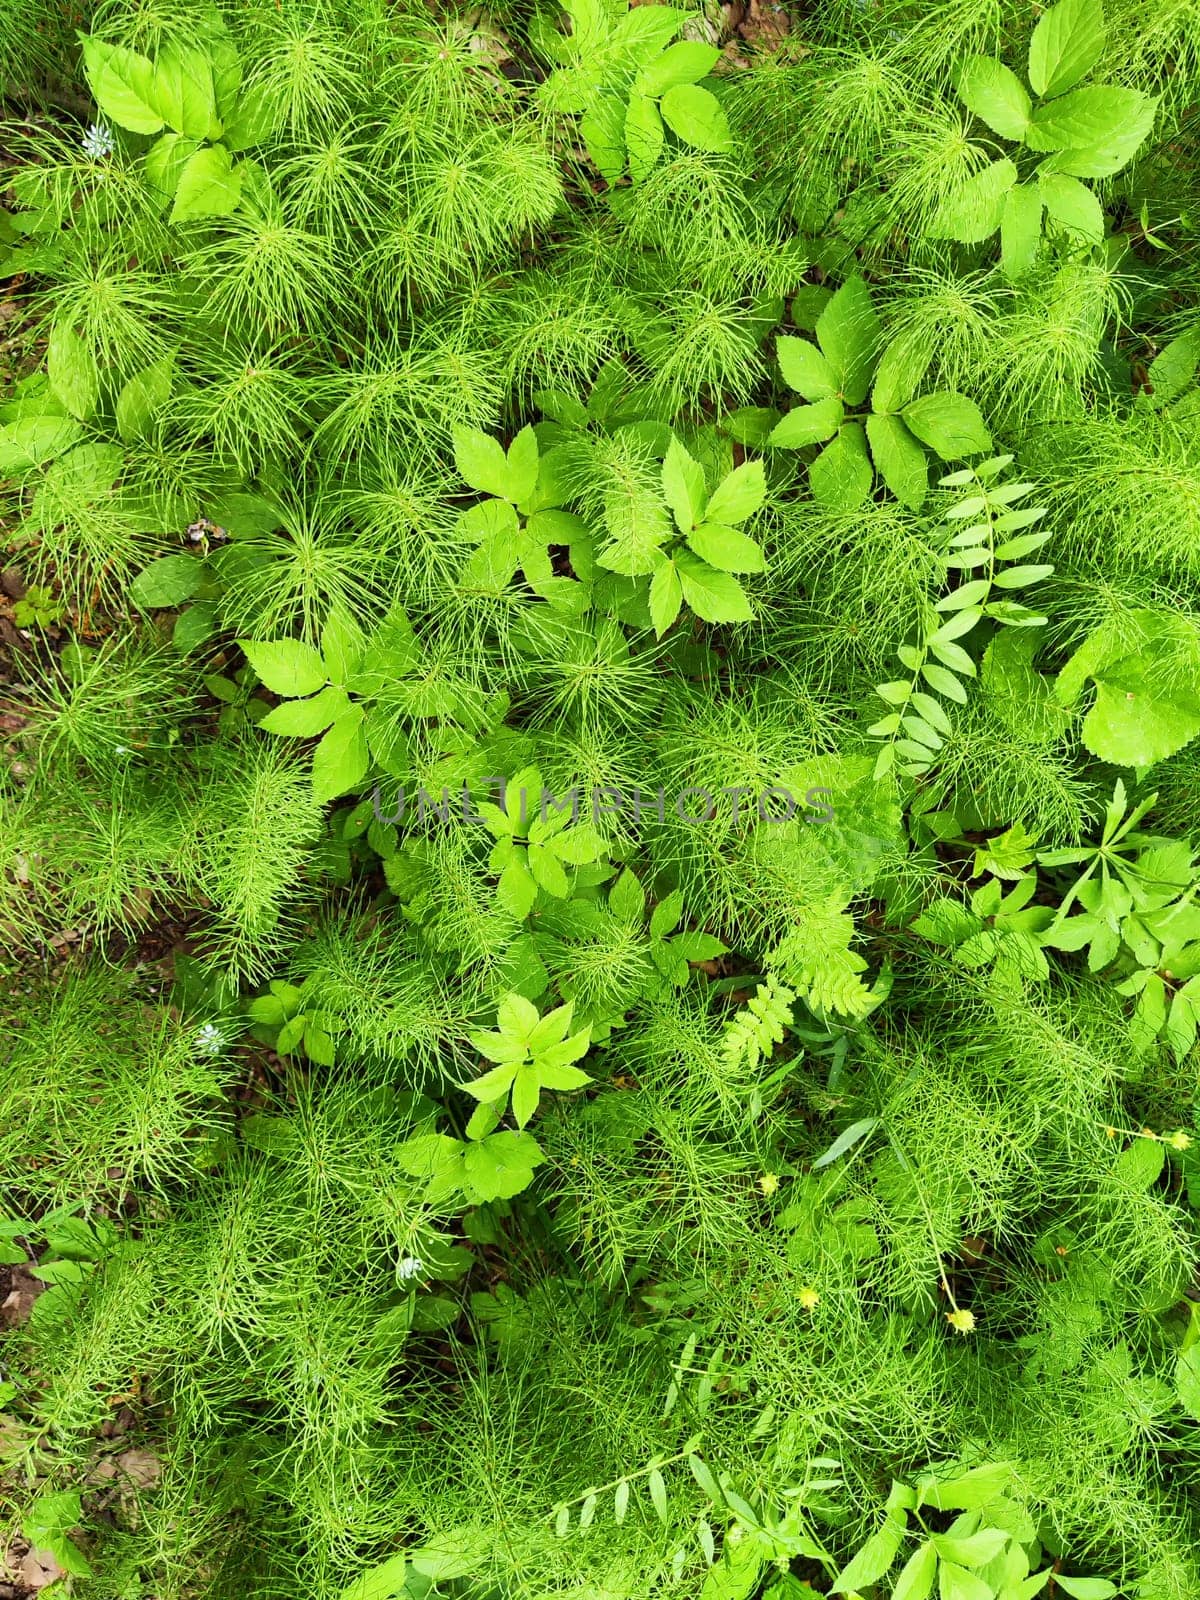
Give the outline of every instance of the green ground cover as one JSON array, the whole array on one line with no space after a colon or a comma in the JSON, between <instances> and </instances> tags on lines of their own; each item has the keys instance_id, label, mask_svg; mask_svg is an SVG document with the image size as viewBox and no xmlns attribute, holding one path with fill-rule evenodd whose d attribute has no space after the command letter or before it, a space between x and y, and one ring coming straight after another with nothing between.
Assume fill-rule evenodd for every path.
<instances>
[{"instance_id":1,"label":"green ground cover","mask_svg":"<svg viewBox=\"0 0 1200 1600\"><path fill-rule=\"evenodd\" d=\"M1200 199L1196 143L1200 0L853 0L692 8L549 0L453 12L419 0L0 1L0 293L0 1600L65 1591L88 1600L797 1600L1196 1600L1200 1445L1199 1147L1192 1144L1200 1005Z\"/></svg>"}]
</instances>

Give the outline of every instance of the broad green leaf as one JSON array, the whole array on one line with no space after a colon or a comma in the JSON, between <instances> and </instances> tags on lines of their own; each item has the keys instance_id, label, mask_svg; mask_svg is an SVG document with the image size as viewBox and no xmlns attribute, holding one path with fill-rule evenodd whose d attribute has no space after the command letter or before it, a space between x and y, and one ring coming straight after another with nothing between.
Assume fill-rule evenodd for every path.
<instances>
[{"instance_id":1,"label":"broad green leaf","mask_svg":"<svg viewBox=\"0 0 1200 1600\"><path fill-rule=\"evenodd\" d=\"M469 486L482 493L508 499L507 491L509 475L507 455L499 441L477 428L456 424L452 431L455 464L460 475Z\"/></svg>"},{"instance_id":2,"label":"broad green leaf","mask_svg":"<svg viewBox=\"0 0 1200 1600\"><path fill-rule=\"evenodd\" d=\"M334 605L321 633L320 651L329 679L333 684L344 685L356 671L362 659L366 645L365 635L344 605Z\"/></svg>"},{"instance_id":3,"label":"broad green leaf","mask_svg":"<svg viewBox=\"0 0 1200 1600\"><path fill-rule=\"evenodd\" d=\"M933 358L934 349L932 340L924 339L915 350L912 343L898 338L885 348L875 371L871 403L873 411L880 414L895 412L913 397Z\"/></svg>"},{"instance_id":4,"label":"broad green leaf","mask_svg":"<svg viewBox=\"0 0 1200 1600\"><path fill-rule=\"evenodd\" d=\"M717 486L708 502L704 517L705 523L741 524L760 508L765 498L766 490L764 467L761 461L745 462L726 476Z\"/></svg>"},{"instance_id":5,"label":"broad green leaf","mask_svg":"<svg viewBox=\"0 0 1200 1600\"><path fill-rule=\"evenodd\" d=\"M1063 227L1092 243L1103 241L1105 225L1103 210L1095 194L1077 179L1058 173L1044 172L1039 176L1038 191L1048 216Z\"/></svg>"},{"instance_id":6,"label":"broad green leaf","mask_svg":"<svg viewBox=\"0 0 1200 1600\"><path fill-rule=\"evenodd\" d=\"M821 350L809 340L790 336L781 336L776 339L776 352L782 376L789 387L809 401L827 400L838 392L839 378Z\"/></svg>"},{"instance_id":7,"label":"broad green leaf","mask_svg":"<svg viewBox=\"0 0 1200 1600\"><path fill-rule=\"evenodd\" d=\"M307 1024L307 1018L301 1014L290 1019L283 1024L275 1041L274 1050L281 1055L289 1054L295 1051L303 1038Z\"/></svg>"},{"instance_id":8,"label":"broad green leaf","mask_svg":"<svg viewBox=\"0 0 1200 1600\"><path fill-rule=\"evenodd\" d=\"M1005 197L1016 181L1017 169L1009 159L1003 158L991 163L976 174L938 208L929 230L932 237L952 239L967 243L979 242L991 236L1001 224L1004 211Z\"/></svg>"},{"instance_id":9,"label":"broad green leaf","mask_svg":"<svg viewBox=\"0 0 1200 1600\"><path fill-rule=\"evenodd\" d=\"M685 40L673 44L645 67L636 80L635 88L641 95L658 97L677 86L698 84L710 71L720 56L720 48L699 41Z\"/></svg>"},{"instance_id":10,"label":"broad green leaf","mask_svg":"<svg viewBox=\"0 0 1200 1600\"><path fill-rule=\"evenodd\" d=\"M154 69L151 61L133 50L89 36L80 36L86 75L98 108L110 121L137 134L154 134L164 127L164 119L156 104L153 88Z\"/></svg>"},{"instance_id":11,"label":"broad green leaf","mask_svg":"<svg viewBox=\"0 0 1200 1600\"><path fill-rule=\"evenodd\" d=\"M938 1576L940 1600L995 1600L995 1592L991 1585L971 1571L954 1563L943 1560L940 1564Z\"/></svg>"},{"instance_id":12,"label":"broad green leaf","mask_svg":"<svg viewBox=\"0 0 1200 1600\"><path fill-rule=\"evenodd\" d=\"M228 215L236 209L240 197L241 175L233 168L230 153L223 146L207 146L197 151L189 158L180 175L169 220L175 224L201 217Z\"/></svg>"},{"instance_id":13,"label":"broad green leaf","mask_svg":"<svg viewBox=\"0 0 1200 1600\"><path fill-rule=\"evenodd\" d=\"M1017 184L1010 188L1004 198L1000 224L1001 234L1001 268L1010 280L1015 280L1031 269L1036 257L1041 236L1042 214L1042 197L1039 186L1032 183Z\"/></svg>"},{"instance_id":14,"label":"broad green leaf","mask_svg":"<svg viewBox=\"0 0 1200 1600\"><path fill-rule=\"evenodd\" d=\"M619 18L608 40L608 48L615 55L627 55L631 60L644 65L664 49L678 33L685 18L685 13L670 7L650 4L631 8Z\"/></svg>"},{"instance_id":15,"label":"broad green leaf","mask_svg":"<svg viewBox=\"0 0 1200 1600\"><path fill-rule=\"evenodd\" d=\"M341 716L347 714L350 705L344 690L334 685L329 685L310 698L288 701L270 711L257 725L265 731L291 737L311 737L323 731Z\"/></svg>"},{"instance_id":16,"label":"broad green leaf","mask_svg":"<svg viewBox=\"0 0 1200 1600\"><path fill-rule=\"evenodd\" d=\"M927 1540L920 1544L910 1557L898 1576L890 1600L928 1600L936 1577L938 1562L936 1550L931 1542Z\"/></svg>"},{"instance_id":17,"label":"broad green leaf","mask_svg":"<svg viewBox=\"0 0 1200 1600\"><path fill-rule=\"evenodd\" d=\"M517 1069L512 1086L512 1107L514 1119L519 1128L523 1129L533 1117L539 1104L541 1087L538 1077L531 1067L522 1066Z\"/></svg>"},{"instance_id":18,"label":"broad green leaf","mask_svg":"<svg viewBox=\"0 0 1200 1600\"><path fill-rule=\"evenodd\" d=\"M1038 110L1031 125L1029 143L1035 149L1057 151L1048 164L1052 169L1074 177L1091 178L1110 176L1125 166L1145 140L1153 125L1157 103L1136 89L1107 85L1082 88Z\"/></svg>"},{"instance_id":19,"label":"broad green leaf","mask_svg":"<svg viewBox=\"0 0 1200 1600\"><path fill-rule=\"evenodd\" d=\"M565 899L570 892L570 884L559 856L544 845L531 843L528 848L527 859L530 872L537 885L556 898Z\"/></svg>"},{"instance_id":20,"label":"broad green leaf","mask_svg":"<svg viewBox=\"0 0 1200 1600\"><path fill-rule=\"evenodd\" d=\"M1176 753L1200 733L1200 690L1183 683L1174 688L1170 696L1150 691L1144 668L1136 656L1104 670L1098 677L1096 699L1083 722L1082 736L1085 746L1094 755L1117 766L1147 767Z\"/></svg>"},{"instance_id":21,"label":"broad green leaf","mask_svg":"<svg viewBox=\"0 0 1200 1600\"><path fill-rule=\"evenodd\" d=\"M282 95L260 83L239 95L231 112L226 119L221 141L233 153L244 151L274 136L283 125L286 113Z\"/></svg>"},{"instance_id":22,"label":"broad green leaf","mask_svg":"<svg viewBox=\"0 0 1200 1600\"><path fill-rule=\"evenodd\" d=\"M312 774L312 793L316 804L323 804L355 788L365 776L369 766L369 754L363 726L363 709L355 704L329 728L314 751Z\"/></svg>"},{"instance_id":23,"label":"broad green leaf","mask_svg":"<svg viewBox=\"0 0 1200 1600\"><path fill-rule=\"evenodd\" d=\"M1031 103L1029 94L1011 69L990 57L973 55L964 65L959 74L957 90L967 107L1001 137L1017 141L1023 139L1030 117Z\"/></svg>"},{"instance_id":24,"label":"broad green leaf","mask_svg":"<svg viewBox=\"0 0 1200 1600\"><path fill-rule=\"evenodd\" d=\"M609 891L609 908L617 916L623 920L640 924L643 918L645 906L645 893L636 875L626 867Z\"/></svg>"},{"instance_id":25,"label":"broad green leaf","mask_svg":"<svg viewBox=\"0 0 1200 1600\"><path fill-rule=\"evenodd\" d=\"M932 449L944 460L952 460L989 450L992 446L992 440L977 406L967 397L952 391L940 391L920 397L905 407L902 413L904 421L913 434Z\"/></svg>"},{"instance_id":26,"label":"broad green leaf","mask_svg":"<svg viewBox=\"0 0 1200 1600\"><path fill-rule=\"evenodd\" d=\"M710 623L749 621L753 614L748 600L738 581L727 573L715 569L686 550L679 550L675 559L684 599L697 616Z\"/></svg>"},{"instance_id":27,"label":"broad green leaf","mask_svg":"<svg viewBox=\"0 0 1200 1600\"><path fill-rule=\"evenodd\" d=\"M765 561L761 550L756 542L738 530L710 521L706 521L689 534L687 540L689 547L709 565L726 572L759 572L765 570Z\"/></svg>"},{"instance_id":28,"label":"broad green leaf","mask_svg":"<svg viewBox=\"0 0 1200 1600\"><path fill-rule=\"evenodd\" d=\"M306 696L325 686L328 676L325 664L318 651L306 642L293 639L260 642L240 640L239 644L259 679L269 691L282 696L293 697Z\"/></svg>"},{"instance_id":29,"label":"broad green leaf","mask_svg":"<svg viewBox=\"0 0 1200 1600\"><path fill-rule=\"evenodd\" d=\"M1074 1600L1112 1600L1118 1593L1117 1585L1109 1580L1101 1578L1082 1578L1055 1572L1055 1586Z\"/></svg>"},{"instance_id":30,"label":"broad green leaf","mask_svg":"<svg viewBox=\"0 0 1200 1600\"><path fill-rule=\"evenodd\" d=\"M851 1560L838 1574L830 1589L830 1594L849 1594L881 1581L893 1564L903 1539L902 1529L890 1520L885 1526L871 1536Z\"/></svg>"},{"instance_id":31,"label":"broad green leaf","mask_svg":"<svg viewBox=\"0 0 1200 1600\"><path fill-rule=\"evenodd\" d=\"M836 437L813 462L809 470L810 484L815 498L833 510L851 511L870 496L873 480L873 470L867 447L865 430L860 422L844 423Z\"/></svg>"},{"instance_id":32,"label":"broad green leaf","mask_svg":"<svg viewBox=\"0 0 1200 1600\"><path fill-rule=\"evenodd\" d=\"M405 1593L408 1561L404 1554L397 1554L355 1578L341 1593L338 1600L400 1600Z\"/></svg>"},{"instance_id":33,"label":"broad green leaf","mask_svg":"<svg viewBox=\"0 0 1200 1600\"><path fill-rule=\"evenodd\" d=\"M49 416L33 415L0 427L0 477L17 476L62 455L84 436L77 421L68 416Z\"/></svg>"},{"instance_id":34,"label":"broad green leaf","mask_svg":"<svg viewBox=\"0 0 1200 1600\"><path fill-rule=\"evenodd\" d=\"M533 497L537 486L539 463L539 449L536 435L532 426L527 424L516 435L509 446L506 458L506 485L505 498L519 505L523 505Z\"/></svg>"},{"instance_id":35,"label":"broad green leaf","mask_svg":"<svg viewBox=\"0 0 1200 1600\"><path fill-rule=\"evenodd\" d=\"M1050 98L1061 94L1075 85L1096 65L1102 53L1105 40L1105 27L1101 0L1059 0L1039 20L1031 38L1028 63L1030 85L1039 97Z\"/></svg>"},{"instance_id":36,"label":"broad green leaf","mask_svg":"<svg viewBox=\"0 0 1200 1600\"><path fill-rule=\"evenodd\" d=\"M663 462L662 477L664 495L680 533L686 533L702 519L707 497L704 471L673 434Z\"/></svg>"},{"instance_id":37,"label":"broad green leaf","mask_svg":"<svg viewBox=\"0 0 1200 1600\"><path fill-rule=\"evenodd\" d=\"M921 675L925 680L937 693L942 694L960 704L965 704L967 700L967 693L956 676L948 668L928 663L921 668Z\"/></svg>"},{"instance_id":38,"label":"broad green leaf","mask_svg":"<svg viewBox=\"0 0 1200 1600\"><path fill-rule=\"evenodd\" d=\"M183 603L195 593L203 577L203 564L197 557L181 554L162 557L152 563L140 573L130 586L129 595L136 605L146 609L173 607Z\"/></svg>"},{"instance_id":39,"label":"broad green leaf","mask_svg":"<svg viewBox=\"0 0 1200 1600\"><path fill-rule=\"evenodd\" d=\"M835 435L844 418L845 410L842 400L836 396L812 404L793 407L775 426L768 435L767 444L781 448L800 448L830 439Z\"/></svg>"},{"instance_id":40,"label":"broad green leaf","mask_svg":"<svg viewBox=\"0 0 1200 1600\"><path fill-rule=\"evenodd\" d=\"M100 376L96 358L90 346L60 316L55 321L49 338L47 352L47 369L51 389L71 415L84 422L94 412L99 396Z\"/></svg>"},{"instance_id":41,"label":"broad green leaf","mask_svg":"<svg viewBox=\"0 0 1200 1600\"><path fill-rule=\"evenodd\" d=\"M942 1510L966 1511L980 1509L1004 1493L1013 1482L1013 1465L1009 1462L996 1462L972 1469L955 1477L946 1479L923 1478L918 1485L919 1504Z\"/></svg>"},{"instance_id":42,"label":"broad green leaf","mask_svg":"<svg viewBox=\"0 0 1200 1600\"><path fill-rule=\"evenodd\" d=\"M866 398L878 351L879 339L879 322L867 286L861 277L855 276L842 285L822 309L816 324L817 341L837 379L840 395L848 406L859 406Z\"/></svg>"},{"instance_id":43,"label":"broad green leaf","mask_svg":"<svg viewBox=\"0 0 1200 1600\"><path fill-rule=\"evenodd\" d=\"M1150 363L1147 373L1154 390L1153 399L1156 406L1167 404L1185 390L1191 382L1200 359L1200 329L1193 329L1171 341L1162 348Z\"/></svg>"},{"instance_id":44,"label":"broad green leaf","mask_svg":"<svg viewBox=\"0 0 1200 1600\"><path fill-rule=\"evenodd\" d=\"M511 1198L528 1187L532 1181L534 1169L547 1159L532 1134L503 1130L468 1145L462 1155L464 1173L479 1199L485 1203L501 1198Z\"/></svg>"},{"instance_id":45,"label":"broad green leaf","mask_svg":"<svg viewBox=\"0 0 1200 1600\"><path fill-rule=\"evenodd\" d=\"M622 98L612 93L603 93L580 120L579 131L585 143L590 158L599 173L610 183L614 183L623 176L626 164L626 150L624 139L626 104Z\"/></svg>"},{"instance_id":46,"label":"broad green leaf","mask_svg":"<svg viewBox=\"0 0 1200 1600\"><path fill-rule=\"evenodd\" d=\"M536 901L538 886L522 860L513 860L501 873L497 888L497 897L504 908L518 921L524 921Z\"/></svg>"},{"instance_id":47,"label":"broad green leaf","mask_svg":"<svg viewBox=\"0 0 1200 1600\"><path fill-rule=\"evenodd\" d=\"M653 168L660 157L665 137L663 122L656 102L647 95L635 92L630 95L626 110L624 124L624 138L628 155L630 176L634 184L642 181Z\"/></svg>"},{"instance_id":48,"label":"broad green leaf","mask_svg":"<svg viewBox=\"0 0 1200 1600\"><path fill-rule=\"evenodd\" d=\"M668 127L685 143L699 149L719 153L732 149L732 139L724 110L711 92L695 84L683 84L668 89L660 101L661 114Z\"/></svg>"},{"instance_id":49,"label":"broad green leaf","mask_svg":"<svg viewBox=\"0 0 1200 1600\"><path fill-rule=\"evenodd\" d=\"M213 139L219 136L220 126L216 113L215 91L211 66L203 52L170 43L161 49L154 63L151 87L154 108L160 113L167 127L197 140Z\"/></svg>"},{"instance_id":50,"label":"broad green leaf","mask_svg":"<svg viewBox=\"0 0 1200 1600\"><path fill-rule=\"evenodd\" d=\"M123 387L116 401L116 420L121 439L131 442L144 436L154 416L170 397L173 384L174 364L169 356L137 372Z\"/></svg>"},{"instance_id":51,"label":"broad green leaf","mask_svg":"<svg viewBox=\"0 0 1200 1600\"><path fill-rule=\"evenodd\" d=\"M649 606L652 623L657 637L662 638L679 614L683 601L683 591L674 561L666 560L654 573L650 584Z\"/></svg>"},{"instance_id":52,"label":"broad green leaf","mask_svg":"<svg viewBox=\"0 0 1200 1600\"><path fill-rule=\"evenodd\" d=\"M162 134L147 153L144 170L147 181L165 197L172 197L176 194L182 174L198 147L195 140L173 132Z\"/></svg>"},{"instance_id":53,"label":"broad green leaf","mask_svg":"<svg viewBox=\"0 0 1200 1600\"><path fill-rule=\"evenodd\" d=\"M873 414L866 419L866 431L874 464L892 494L903 504L913 509L920 508L928 489L928 462L924 451L899 417L889 415Z\"/></svg>"},{"instance_id":54,"label":"broad green leaf","mask_svg":"<svg viewBox=\"0 0 1200 1600\"><path fill-rule=\"evenodd\" d=\"M985 1528L964 1537L954 1537L950 1535L935 1535L933 1541L942 1559L953 1561L963 1566L974 1568L984 1566L1002 1551L1008 1542L1009 1534L1003 1529Z\"/></svg>"}]
</instances>

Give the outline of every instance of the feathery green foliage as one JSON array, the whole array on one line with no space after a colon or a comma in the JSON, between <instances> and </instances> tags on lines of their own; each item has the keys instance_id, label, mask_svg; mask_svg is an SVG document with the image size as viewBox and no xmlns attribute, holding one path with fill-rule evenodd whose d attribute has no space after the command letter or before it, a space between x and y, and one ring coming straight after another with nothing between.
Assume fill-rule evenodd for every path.
<instances>
[{"instance_id":1,"label":"feathery green foliage","mask_svg":"<svg viewBox=\"0 0 1200 1600\"><path fill-rule=\"evenodd\" d=\"M1200 1460L1200 1158L1193 1144L1200 1013L1200 314L1197 295L1199 16L1194 0L955 0L681 8L591 0L479 9L349 0L0 2L5 178L0 204L0 740L0 1590L108 1600L795 1600L812 1593L870 1600L1195 1600Z\"/></svg>"}]
</instances>

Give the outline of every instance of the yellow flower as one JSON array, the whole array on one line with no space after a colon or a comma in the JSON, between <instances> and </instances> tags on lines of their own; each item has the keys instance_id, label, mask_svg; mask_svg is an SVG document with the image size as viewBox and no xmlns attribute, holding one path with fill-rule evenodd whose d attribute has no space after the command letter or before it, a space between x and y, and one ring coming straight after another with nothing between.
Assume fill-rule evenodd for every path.
<instances>
[{"instance_id":1,"label":"yellow flower","mask_svg":"<svg viewBox=\"0 0 1200 1600\"><path fill-rule=\"evenodd\" d=\"M1178 1130L1169 1135L1165 1136L1165 1141L1173 1148L1179 1151L1185 1151L1193 1144L1190 1137L1184 1130Z\"/></svg>"},{"instance_id":2,"label":"yellow flower","mask_svg":"<svg viewBox=\"0 0 1200 1600\"><path fill-rule=\"evenodd\" d=\"M958 1332L965 1334L972 1332L976 1325L976 1318L971 1310L963 1308L946 1313L949 1324Z\"/></svg>"},{"instance_id":3,"label":"yellow flower","mask_svg":"<svg viewBox=\"0 0 1200 1600\"><path fill-rule=\"evenodd\" d=\"M779 1189L779 1177L773 1173L766 1173L759 1178L759 1186L764 1196L771 1196Z\"/></svg>"},{"instance_id":4,"label":"yellow flower","mask_svg":"<svg viewBox=\"0 0 1200 1600\"><path fill-rule=\"evenodd\" d=\"M813 1311L820 1302L820 1295L815 1289L806 1285L799 1290L798 1299L802 1308L807 1311Z\"/></svg>"}]
</instances>

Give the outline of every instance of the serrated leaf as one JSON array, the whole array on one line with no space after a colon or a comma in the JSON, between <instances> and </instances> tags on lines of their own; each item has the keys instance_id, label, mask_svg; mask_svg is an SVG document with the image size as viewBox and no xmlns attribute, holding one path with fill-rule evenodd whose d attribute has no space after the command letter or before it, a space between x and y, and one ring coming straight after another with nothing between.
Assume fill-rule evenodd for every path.
<instances>
[{"instance_id":1,"label":"serrated leaf","mask_svg":"<svg viewBox=\"0 0 1200 1600\"><path fill-rule=\"evenodd\" d=\"M645 67L636 79L636 90L643 95L657 97L676 86L697 84L708 75L720 56L719 48L700 41L684 40L671 45Z\"/></svg>"},{"instance_id":2,"label":"serrated leaf","mask_svg":"<svg viewBox=\"0 0 1200 1600\"><path fill-rule=\"evenodd\" d=\"M121 438L128 443L144 436L153 418L171 396L174 368L173 362L169 356L143 369L128 380L121 390L116 403L116 421Z\"/></svg>"},{"instance_id":3,"label":"serrated leaf","mask_svg":"<svg viewBox=\"0 0 1200 1600\"><path fill-rule=\"evenodd\" d=\"M1070 232L1092 243L1099 243L1104 239L1105 223L1103 210L1095 194L1076 178L1059 173L1045 172L1039 176L1038 191L1048 216Z\"/></svg>"},{"instance_id":4,"label":"serrated leaf","mask_svg":"<svg viewBox=\"0 0 1200 1600\"><path fill-rule=\"evenodd\" d=\"M796 337L781 336L776 339L776 352L782 377L789 387L810 402L826 400L838 393L839 379L829 361L818 347L810 341Z\"/></svg>"},{"instance_id":5,"label":"serrated leaf","mask_svg":"<svg viewBox=\"0 0 1200 1600\"><path fill-rule=\"evenodd\" d=\"M1100 0L1059 0L1039 20L1031 37L1028 60L1030 84L1039 97L1050 98L1061 94L1075 85L1094 67L1100 58L1105 43L1105 26Z\"/></svg>"},{"instance_id":6,"label":"serrated leaf","mask_svg":"<svg viewBox=\"0 0 1200 1600\"><path fill-rule=\"evenodd\" d=\"M717 486L708 502L703 518L706 523L734 525L743 523L760 508L765 498L766 488L764 468L761 460L744 463L723 478Z\"/></svg>"},{"instance_id":7,"label":"serrated leaf","mask_svg":"<svg viewBox=\"0 0 1200 1600\"><path fill-rule=\"evenodd\" d=\"M756 542L738 530L707 520L687 536L688 546L709 565L722 571L740 573L759 572L765 570L765 561L761 549Z\"/></svg>"},{"instance_id":8,"label":"serrated leaf","mask_svg":"<svg viewBox=\"0 0 1200 1600\"><path fill-rule=\"evenodd\" d=\"M928 1600L936 1577L938 1564L937 1553L932 1543L926 1539L911 1555L898 1576L890 1600Z\"/></svg>"},{"instance_id":9,"label":"serrated leaf","mask_svg":"<svg viewBox=\"0 0 1200 1600\"><path fill-rule=\"evenodd\" d=\"M365 777L369 764L369 753L364 731L362 707L355 705L337 719L324 735L313 754L312 791L316 804L322 804L354 789Z\"/></svg>"},{"instance_id":10,"label":"serrated leaf","mask_svg":"<svg viewBox=\"0 0 1200 1600\"><path fill-rule=\"evenodd\" d=\"M929 230L932 237L952 239L967 243L979 242L991 236L1001 224L1007 194L1016 182L1017 170L1014 164L1005 157L991 163L969 179L939 207Z\"/></svg>"},{"instance_id":11,"label":"serrated leaf","mask_svg":"<svg viewBox=\"0 0 1200 1600\"><path fill-rule=\"evenodd\" d=\"M94 411L99 397L100 377L96 358L91 347L60 317L54 321L47 347L47 370L51 389L69 413L81 421L86 421Z\"/></svg>"},{"instance_id":12,"label":"serrated leaf","mask_svg":"<svg viewBox=\"0 0 1200 1600\"><path fill-rule=\"evenodd\" d=\"M848 406L859 406L866 398L879 349L880 325L867 285L861 277L855 276L842 285L826 304L817 319L816 330L817 341L837 379L840 395Z\"/></svg>"},{"instance_id":13,"label":"serrated leaf","mask_svg":"<svg viewBox=\"0 0 1200 1600\"><path fill-rule=\"evenodd\" d=\"M1042 199L1039 187L1031 183L1013 185L1005 195L1001 215L1001 267L1007 277L1013 281L1028 272L1035 261L1041 237L1042 215Z\"/></svg>"},{"instance_id":14,"label":"serrated leaf","mask_svg":"<svg viewBox=\"0 0 1200 1600\"><path fill-rule=\"evenodd\" d=\"M260 641L238 640L239 644L259 679L272 692L289 698L311 695L326 684L328 676L324 661L314 647L301 640L283 639L275 641Z\"/></svg>"},{"instance_id":15,"label":"serrated leaf","mask_svg":"<svg viewBox=\"0 0 1200 1600\"><path fill-rule=\"evenodd\" d=\"M959 95L969 109L1003 138L1021 141L1030 120L1031 102L1029 94L1011 69L990 57L980 55L969 58L960 70L957 85Z\"/></svg>"},{"instance_id":16,"label":"serrated leaf","mask_svg":"<svg viewBox=\"0 0 1200 1600\"><path fill-rule=\"evenodd\" d=\"M891 415L873 414L866 419L867 436L874 464L891 493L903 504L912 509L920 508L928 489L928 461L923 449L899 418Z\"/></svg>"},{"instance_id":17,"label":"serrated leaf","mask_svg":"<svg viewBox=\"0 0 1200 1600\"><path fill-rule=\"evenodd\" d=\"M695 84L683 84L668 89L659 103L662 116L668 127L685 143L702 150L719 153L731 150L733 142L724 110L711 92Z\"/></svg>"},{"instance_id":18,"label":"serrated leaf","mask_svg":"<svg viewBox=\"0 0 1200 1600\"><path fill-rule=\"evenodd\" d=\"M852 421L843 424L838 433L811 465L809 471L810 484L815 498L832 510L844 512L853 510L870 496L874 475L864 428L860 422Z\"/></svg>"},{"instance_id":19,"label":"serrated leaf","mask_svg":"<svg viewBox=\"0 0 1200 1600\"><path fill-rule=\"evenodd\" d=\"M977 405L966 396L952 391L938 391L921 397L907 405L901 414L905 423L915 436L945 460L956 459L985 451L992 447L992 439Z\"/></svg>"},{"instance_id":20,"label":"serrated leaf","mask_svg":"<svg viewBox=\"0 0 1200 1600\"><path fill-rule=\"evenodd\" d=\"M707 493L703 469L673 434L663 462L662 477L664 495L680 532L685 534L702 519L707 499Z\"/></svg>"},{"instance_id":21,"label":"serrated leaf","mask_svg":"<svg viewBox=\"0 0 1200 1600\"><path fill-rule=\"evenodd\" d=\"M901 1529L890 1522L871 1536L851 1560L838 1574L830 1589L831 1594L850 1594L877 1582L884 1577L892 1565L901 1545L903 1536Z\"/></svg>"},{"instance_id":22,"label":"serrated leaf","mask_svg":"<svg viewBox=\"0 0 1200 1600\"><path fill-rule=\"evenodd\" d=\"M258 726L265 731L285 736L300 737L312 737L328 728L332 722L349 710L349 702L343 689L330 685L308 699L291 700L271 710L259 721Z\"/></svg>"},{"instance_id":23,"label":"serrated leaf","mask_svg":"<svg viewBox=\"0 0 1200 1600\"><path fill-rule=\"evenodd\" d=\"M149 59L130 49L88 36L81 36L81 45L86 75L98 108L112 122L135 133L154 134L163 128L165 121L156 106L153 87L154 67Z\"/></svg>"},{"instance_id":24,"label":"serrated leaf","mask_svg":"<svg viewBox=\"0 0 1200 1600\"><path fill-rule=\"evenodd\" d=\"M241 173L233 167L231 155L222 145L200 148L188 159L180 175L169 220L175 224L203 217L228 215L238 208L241 188Z\"/></svg>"},{"instance_id":25,"label":"serrated leaf","mask_svg":"<svg viewBox=\"0 0 1200 1600\"><path fill-rule=\"evenodd\" d=\"M771 430L767 437L767 444L777 448L800 448L830 439L835 435L844 418L845 410L843 401L837 396L811 404L793 407Z\"/></svg>"},{"instance_id":26,"label":"serrated leaf","mask_svg":"<svg viewBox=\"0 0 1200 1600\"><path fill-rule=\"evenodd\" d=\"M711 623L728 623L752 620L753 614L748 600L738 581L728 573L717 570L686 550L678 550L675 561L684 599L698 618Z\"/></svg>"}]
</instances>

